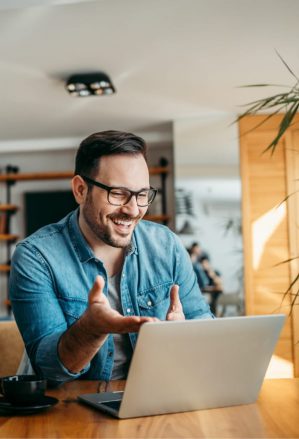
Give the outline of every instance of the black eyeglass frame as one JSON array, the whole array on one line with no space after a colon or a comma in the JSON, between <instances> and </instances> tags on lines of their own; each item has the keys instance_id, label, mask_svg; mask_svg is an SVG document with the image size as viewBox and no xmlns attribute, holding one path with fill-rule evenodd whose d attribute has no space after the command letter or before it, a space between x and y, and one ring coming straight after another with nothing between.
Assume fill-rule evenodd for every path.
<instances>
[{"instance_id":1,"label":"black eyeglass frame","mask_svg":"<svg viewBox=\"0 0 299 439\"><path fill-rule=\"evenodd\" d=\"M150 205L154 200L158 191L158 190L150 186L150 188L143 189L139 191L133 191L125 187L111 187L90 178L84 175L80 175L81 177L85 182L95 186L103 189L107 191L107 200L111 205L118 206L123 206L129 203L132 197L135 196L137 205L140 207L146 207ZM112 203L109 199L109 197L111 190L124 190L131 194L130 195L126 202L122 204L118 204ZM145 191L151 191L154 193L150 202L144 205L140 205L138 202L138 195Z\"/></svg>"}]
</instances>

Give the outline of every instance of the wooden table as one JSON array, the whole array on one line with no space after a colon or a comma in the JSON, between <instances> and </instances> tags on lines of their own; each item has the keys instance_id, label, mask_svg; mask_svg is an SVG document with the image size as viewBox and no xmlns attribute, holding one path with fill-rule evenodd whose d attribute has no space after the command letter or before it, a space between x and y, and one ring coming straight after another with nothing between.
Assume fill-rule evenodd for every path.
<instances>
[{"instance_id":1,"label":"wooden table","mask_svg":"<svg viewBox=\"0 0 299 439\"><path fill-rule=\"evenodd\" d=\"M46 393L59 398L60 402L49 410L35 415L6 417L0 416L0 438L179 438L299 438L299 379L265 380L257 403L248 405L167 415L122 420L118 420L86 406L79 404L76 400L77 394L97 392L99 382L78 381L66 384L58 390L52 390ZM124 382L114 382L109 384L109 388L105 389L105 383L101 384L101 391L108 390L120 390L123 386Z\"/></svg>"}]
</instances>

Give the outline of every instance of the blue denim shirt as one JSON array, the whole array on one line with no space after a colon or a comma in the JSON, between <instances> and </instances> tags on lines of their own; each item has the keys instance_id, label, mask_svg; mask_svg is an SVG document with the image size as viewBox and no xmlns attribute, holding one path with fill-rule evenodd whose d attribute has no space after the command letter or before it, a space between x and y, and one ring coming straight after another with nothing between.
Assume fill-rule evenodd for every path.
<instances>
[{"instance_id":1,"label":"blue denim shirt","mask_svg":"<svg viewBox=\"0 0 299 439\"><path fill-rule=\"evenodd\" d=\"M16 321L22 334L30 360L35 372L48 379L54 385L77 378L105 380L110 380L113 364L114 347L112 335L108 336L107 340L84 370L77 374L70 373L60 361L57 350L60 337L84 312L88 305L88 294L98 273L105 278L105 294L108 295L108 277L103 263L95 257L79 228L78 221L78 209L57 223L44 227L18 244L13 256L10 280L10 297ZM147 221L141 221L135 229L130 250L127 253L122 270L120 288L123 315L154 316L164 321L169 305L170 288L174 283L180 286L179 293L186 319L203 318L211 318L212 314L199 289L189 256L177 236L166 227ZM133 349L136 343L137 333L130 333L130 339Z\"/></svg>"}]
</instances>

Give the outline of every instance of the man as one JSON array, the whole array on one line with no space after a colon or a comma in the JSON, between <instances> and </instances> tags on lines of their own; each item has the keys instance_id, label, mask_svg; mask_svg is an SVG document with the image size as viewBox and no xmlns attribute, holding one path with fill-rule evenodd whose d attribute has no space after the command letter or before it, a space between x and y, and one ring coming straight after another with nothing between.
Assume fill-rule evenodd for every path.
<instances>
[{"instance_id":1,"label":"man","mask_svg":"<svg viewBox=\"0 0 299 439\"><path fill-rule=\"evenodd\" d=\"M208 256L206 252L206 251L203 250L199 242L193 242L190 247L189 252L190 254L194 255L194 256L199 263L200 259L200 258L204 256Z\"/></svg>"},{"instance_id":2,"label":"man","mask_svg":"<svg viewBox=\"0 0 299 439\"><path fill-rule=\"evenodd\" d=\"M210 308L213 315L217 316L217 305L219 297L223 292L223 288L221 276L220 271L214 270L207 255L202 255L200 258L200 264L208 280L207 284L200 289L205 293L209 293L211 295Z\"/></svg>"},{"instance_id":3,"label":"man","mask_svg":"<svg viewBox=\"0 0 299 439\"><path fill-rule=\"evenodd\" d=\"M75 175L72 181L72 189L79 208L57 223L44 227L18 244L13 257L10 281L10 296L15 317L25 343L27 352L35 372L55 385L77 378L106 380L125 378L140 327L144 322L212 317L209 308L200 292L188 255L178 239L167 227L146 221L141 221L154 197L156 191L150 186L145 143L141 138L129 133L107 131L93 134L83 141L77 153Z\"/></svg>"},{"instance_id":4,"label":"man","mask_svg":"<svg viewBox=\"0 0 299 439\"><path fill-rule=\"evenodd\" d=\"M190 256L190 257L193 267L197 279L198 285L202 292L203 288L209 284L209 280L204 271L199 261L199 256L202 252L202 251L198 243L193 243L187 250Z\"/></svg>"}]
</instances>

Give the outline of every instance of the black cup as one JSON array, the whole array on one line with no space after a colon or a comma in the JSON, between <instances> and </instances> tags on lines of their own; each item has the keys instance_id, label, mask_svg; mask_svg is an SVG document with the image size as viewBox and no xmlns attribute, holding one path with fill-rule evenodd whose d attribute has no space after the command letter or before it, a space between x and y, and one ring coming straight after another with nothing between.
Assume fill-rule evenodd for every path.
<instances>
[{"instance_id":1,"label":"black cup","mask_svg":"<svg viewBox=\"0 0 299 439\"><path fill-rule=\"evenodd\" d=\"M1 378L0 385L0 390L6 400L14 405L30 405L35 404L42 400L47 386L47 381L38 377L34 375L15 375Z\"/></svg>"}]
</instances>

